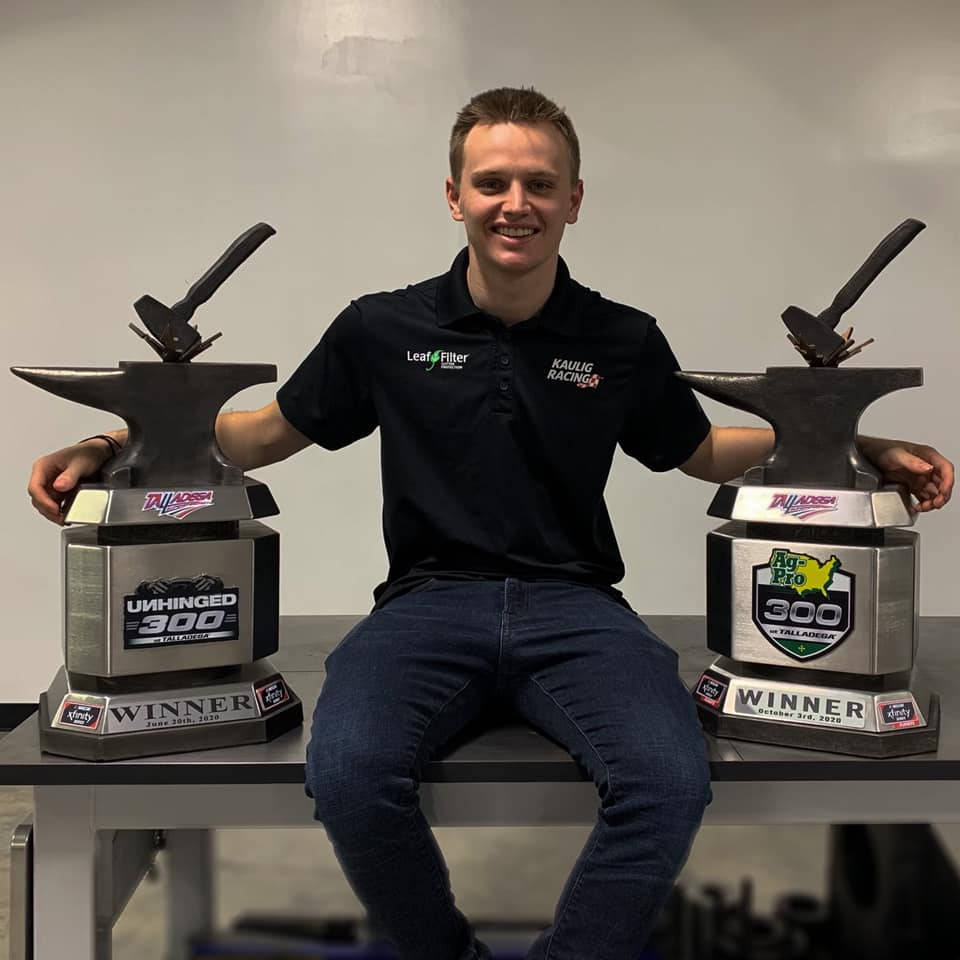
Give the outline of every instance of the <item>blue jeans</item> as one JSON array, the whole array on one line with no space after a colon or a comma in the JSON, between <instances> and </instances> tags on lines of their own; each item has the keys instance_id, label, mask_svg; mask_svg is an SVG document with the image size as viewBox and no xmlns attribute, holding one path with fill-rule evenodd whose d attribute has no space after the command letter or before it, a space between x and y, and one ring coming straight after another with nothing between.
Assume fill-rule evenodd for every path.
<instances>
[{"instance_id":1,"label":"blue jeans","mask_svg":"<svg viewBox=\"0 0 960 960\"><path fill-rule=\"evenodd\" d=\"M326 680L316 706L307 757L307 787L348 882L365 907L371 922L396 945L403 960L482 960L491 956L455 905L446 865L417 800L423 765L471 720L496 701L566 748L597 786L600 800L597 822L564 888L552 923L529 949L528 960L636 960L687 854L711 795L705 746L692 700L677 674L677 655L653 634L636 614L597 589L556 581L508 580L465 582L435 580L393 600L358 624L326 659Z\"/></svg>"}]
</instances>

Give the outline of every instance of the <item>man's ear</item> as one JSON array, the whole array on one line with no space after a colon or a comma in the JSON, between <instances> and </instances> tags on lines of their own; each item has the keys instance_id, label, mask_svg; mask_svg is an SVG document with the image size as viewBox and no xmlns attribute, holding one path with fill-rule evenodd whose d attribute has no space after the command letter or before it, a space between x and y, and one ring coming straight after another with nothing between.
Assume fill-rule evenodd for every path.
<instances>
[{"instance_id":1,"label":"man's ear","mask_svg":"<svg viewBox=\"0 0 960 960\"><path fill-rule=\"evenodd\" d=\"M445 189L447 202L453 219L457 221L463 221L464 218L460 208L460 195L458 187L449 176L445 182Z\"/></svg>"},{"instance_id":2,"label":"man's ear","mask_svg":"<svg viewBox=\"0 0 960 960\"><path fill-rule=\"evenodd\" d=\"M572 224L577 222L580 208L583 198L583 180L579 179L571 192L570 201L570 205L566 222L568 224Z\"/></svg>"}]
</instances>

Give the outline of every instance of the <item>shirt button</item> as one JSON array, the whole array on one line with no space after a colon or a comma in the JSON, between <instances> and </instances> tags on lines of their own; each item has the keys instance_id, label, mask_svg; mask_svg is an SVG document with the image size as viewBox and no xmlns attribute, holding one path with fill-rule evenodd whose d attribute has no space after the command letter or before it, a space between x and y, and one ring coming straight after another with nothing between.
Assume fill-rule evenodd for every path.
<instances>
[{"instance_id":1,"label":"shirt button","mask_svg":"<svg viewBox=\"0 0 960 960\"><path fill-rule=\"evenodd\" d=\"M510 359L508 355L502 354L499 359L500 365L503 367L508 367L510 364Z\"/></svg>"},{"instance_id":2,"label":"shirt button","mask_svg":"<svg viewBox=\"0 0 960 960\"><path fill-rule=\"evenodd\" d=\"M504 379L499 382L499 388L501 392L505 392L509 390L509 380Z\"/></svg>"}]
</instances>

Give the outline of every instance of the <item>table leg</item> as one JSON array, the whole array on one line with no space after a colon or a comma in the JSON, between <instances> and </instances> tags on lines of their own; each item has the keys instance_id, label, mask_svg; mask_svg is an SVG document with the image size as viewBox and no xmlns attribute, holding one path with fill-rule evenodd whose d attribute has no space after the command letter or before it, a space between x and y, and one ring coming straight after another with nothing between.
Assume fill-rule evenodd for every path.
<instances>
[{"instance_id":1,"label":"table leg","mask_svg":"<svg viewBox=\"0 0 960 960\"><path fill-rule=\"evenodd\" d=\"M213 831L204 829L178 829L166 831L167 894L166 960L186 960L190 955L189 947L191 938L212 932L214 918L214 884Z\"/></svg>"},{"instance_id":2,"label":"table leg","mask_svg":"<svg viewBox=\"0 0 960 960\"><path fill-rule=\"evenodd\" d=\"M95 862L96 850L96 834L93 828L93 788L89 786L36 786L34 790L34 945L36 960L109 960L109 942L97 955Z\"/></svg>"}]
</instances>

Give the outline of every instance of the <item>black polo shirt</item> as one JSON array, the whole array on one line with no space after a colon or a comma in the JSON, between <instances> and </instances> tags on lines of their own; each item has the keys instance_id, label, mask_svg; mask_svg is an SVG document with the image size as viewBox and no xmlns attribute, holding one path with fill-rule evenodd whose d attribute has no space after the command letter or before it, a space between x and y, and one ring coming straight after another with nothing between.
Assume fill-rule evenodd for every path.
<instances>
[{"instance_id":1,"label":"black polo shirt","mask_svg":"<svg viewBox=\"0 0 960 960\"><path fill-rule=\"evenodd\" d=\"M657 472L681 465L706 437L710 424L693 392L672 374L680 367L651 315L610 300L572 280L561 257L552 294L537 316L509 327L475 307L466 284L468 249L463 249L446 274L395 291L371 294L350 302L276 396L282 413L295 428L325 449L338 449L380 428L384 535L389 561L388 579L373 591L377 607L431 578L501 578L554 579L593 585L624 601L612 585L623 578L624 567L602 494L616 446ZM642 524L646 503L634 519Z\"/></svg>"}]
</instances>

